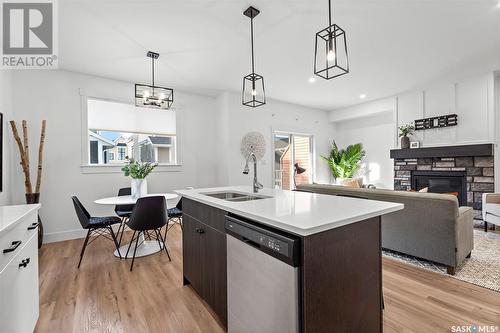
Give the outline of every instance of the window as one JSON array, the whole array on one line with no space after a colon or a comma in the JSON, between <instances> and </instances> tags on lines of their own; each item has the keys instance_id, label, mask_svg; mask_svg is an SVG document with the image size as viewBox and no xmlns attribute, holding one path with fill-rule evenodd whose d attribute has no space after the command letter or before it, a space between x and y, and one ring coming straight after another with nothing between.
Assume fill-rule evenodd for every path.
<instances>
[{"instance_id":1,"label":"window","mask_svg":"<svg viewBox=\"0 0 500 333\"><path fill-rule=\"evenodd\" d=\"M297 185L311 183L314 175L313 160L313 136L283 132L275 132L273 136L274 150L274 161L273 165L274 171L274 187L280 189L294 189Z\"/></svg>"},{"instance_id":2,"label":"window","mask_svg":"<svg viewBox=\"0 0 500 333\"><path fill-rule=\"evenodd\" d=\"M176 119L174 110L155 110L144 108L138 108L133 105L93 99L88 99L87 105L88 125L88 164L93 165L125 164L127 158L132 158L139 161L163 164L177 164L176 133Z\"/></svg>"},{"instance_id":3,"label":"window","mask_svg":"<svg viewBox=\"0 0 500 333\"><path fill-rule=\"evenodd\" d=\"M122 161L126 159L127 153L127 148L125 147L119 147L117 148L118 152L118 160Z\"/></svg>"}]
</instances>

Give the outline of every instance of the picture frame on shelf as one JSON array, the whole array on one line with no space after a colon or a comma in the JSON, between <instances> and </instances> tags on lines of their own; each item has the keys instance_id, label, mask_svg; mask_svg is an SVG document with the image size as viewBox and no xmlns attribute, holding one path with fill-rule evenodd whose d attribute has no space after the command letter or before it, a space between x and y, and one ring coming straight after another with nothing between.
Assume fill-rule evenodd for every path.
<instances>
[{"instance_id":1,"label":"picture frame on shelf","mask_svg":"<svg viewBox=\"0 0 500 333\"><path fill-rule=\"evenodd\" d=\"M413 141L411 142L410 143L410 147L411 149L420 148L420 142L418 141Z\"/></svg>"}]
</instances>

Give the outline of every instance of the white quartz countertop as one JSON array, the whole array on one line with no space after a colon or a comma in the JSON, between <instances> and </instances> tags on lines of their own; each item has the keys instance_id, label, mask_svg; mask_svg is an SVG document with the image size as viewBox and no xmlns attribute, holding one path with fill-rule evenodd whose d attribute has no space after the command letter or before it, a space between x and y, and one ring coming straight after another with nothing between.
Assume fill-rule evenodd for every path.
<instances>
[{"instance_id":1,"label":"white quartz countertop","mask_svg":"<svg viewBox=\"0 0 500 333\"><path fill-rule=\"evenodd\" d=\"M36 211L42 206L39 204L31 204L27 205L0 206L0 235L10 229L15 225L17 221L21 220L24 217L34 211Z\"/></svg>"},{"instance_id":2,"label":"white quartz countertop","mask_svg":"<svg viewBox=\"0 0 500 333\"><path fill-rule=\"evenodd\" d=\"M266 196L270 198L249 201L237 202L228 201L208 196L204 194L223 192L232 192L253 194L251 186L233 186L229 187L207 188L188 190L180 190L174 191L182 196L238 215L289 232L302 236L306 236L371 218L404 209L404 204L320 194L314 193L263 188L257 195Z\"/></svg>"}]
</instances>

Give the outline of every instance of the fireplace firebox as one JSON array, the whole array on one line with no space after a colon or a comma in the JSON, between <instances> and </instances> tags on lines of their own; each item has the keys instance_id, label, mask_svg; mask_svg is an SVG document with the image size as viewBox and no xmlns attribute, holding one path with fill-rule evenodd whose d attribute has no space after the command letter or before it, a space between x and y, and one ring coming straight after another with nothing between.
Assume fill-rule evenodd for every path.
<instances>
[{"instance_id":1,"label":"fireplace firebox","mask_svg":"<svg viewBox=\"0 0 500 333\"><path fill-rule=\"evenodd\" d=\"M412 171L411 176L411 186L413 190L417 191L427 187L429 192L434 193L446 193L456 195L461 206L467 206L467 176L465 171Z\"/></svg>"}]
</instances>

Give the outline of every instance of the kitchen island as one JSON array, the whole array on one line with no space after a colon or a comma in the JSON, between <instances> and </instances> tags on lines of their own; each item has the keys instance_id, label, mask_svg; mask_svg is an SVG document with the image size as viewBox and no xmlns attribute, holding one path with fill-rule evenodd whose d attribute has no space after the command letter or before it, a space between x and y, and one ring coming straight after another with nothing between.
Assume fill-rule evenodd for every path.
<instances>
[{"instance_id":1,"label":"kitchen island","mask_svg":"<svg viewBox=\"0 0 500 333\"><path fill-rule=\"evenodd\" d=\"M231 331L318 332L382 332L382 294L380 216L402 209L404 205L392 203L303 192L264 189L255 194L250 187L239 186L176 191L183 199L183 266L184 284L190 284L214 311L221 323Z\"/></svg>"}]
</instances>

